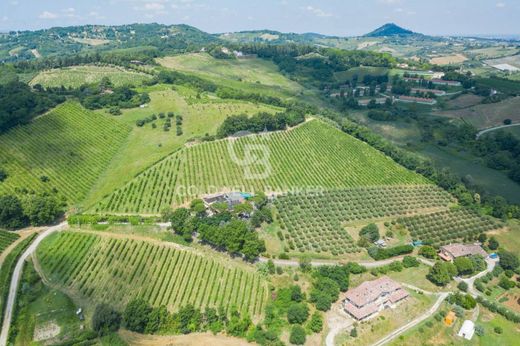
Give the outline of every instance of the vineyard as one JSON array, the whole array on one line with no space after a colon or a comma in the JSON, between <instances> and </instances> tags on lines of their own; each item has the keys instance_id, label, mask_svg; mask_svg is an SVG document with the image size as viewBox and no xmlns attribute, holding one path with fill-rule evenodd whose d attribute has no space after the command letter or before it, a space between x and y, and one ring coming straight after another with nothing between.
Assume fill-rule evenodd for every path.
<instances>
[{"instance_id":1,"label":"vineyard","mask_svg":"<svg viewBox=\"0 0 520 346\"><path fill-rule=\"evenodd\" d=\"M226 310L234 306L241 312L248 312L252 317L261 315L267 296L267 286L261 277L252 271L240 268L230 262L221 262L217 259L199 255L191 251L177 249L170 246L135 240L112 238L77 232L62 232L46 239L37 250L37 256L47 279L91 301L107 302L121 309L130 299L142 297L155 306L165 305L170 311L175 311L184 305L191 304L198 308L223 306Z\"/></svg>"},{"instance_id":2,"label":"vineyard","mask_svg":"<svg viewBox=\"0 0 520 346\"><path fill-rule=\"evenodd\" d=\"M35 120L31 123L11 130L0 136L0 160L9 177L0 184L0 193L16 193L17 189L27 188L39 191L50 191L55 189L66 197L68 201L73 202L81 200L92 186L99 175L106 167L129 133L129 128L105 116L86 110L76 103L65 103L47 114Z\"/></svg>"},{"instance_id":3,"label":"vineyard","mask_svg":"<svg viewBox=\"0 0 520 346\"><path fill-rule=\"evenodd\" d=\"M478 235L485 232L501 228L504 226L501 222L486 216L481 216L471 210L463 208L449 210L427 214L401 218L397 221L406 227L409 231L414 240L430 241L435 245L443 245L459 241L464 241L468 242L477 239Z\"/></svg>"},{"instance_id":4,"label":"vineyard","mask_svg":"<svg viewBox=\"0 0 520 346\"><path fill-rule=\"evenodd\" d=\"M119 67L87 65L89 66L79 66L67 67L59 69L52 69L41 72L32 79L30 83L32 85L40 84L45 87L61 87L62 85L67 88L77 88L84 84L99 83L103 77L108 77L115 87L126 85L140 85L144 81L152 78L148 75L131 71Z\"/></svg>"},{"instance_id":5,"label":"vineyard","mask_svg":"<svg viewBox=\"0 0 520 346\"><path fill-rule=\"evenodd\" d=\"M0 254L3 253L6 248L14 242L20 237L17 233L5 231L0 230Z\"/></svg>"},{"instance_id":6,"label":"vineyard","mask_svg":"<svg viewBox=\"0 0 520 346\"><path fill-rule=\"evenodd\" d=\"M290 249L302 252L308 251L315 252L327 252L336 255L361 251L344 228L345 223L363 220L367 221L406 215L434 208L446 208L450 203L454 202L452 197L445 191L433 185L410 185L402 186L368 187L327 191L314 194L290 194L276 198L275 203L283 238Z\"/></svg>"},{"instance_id":7,"label":"vineyard","mask_svg":"<svg viewBox=\"0 0 520 346\"><path fill-rule=\"evenodd\" d=\"M128 213L132 212L147 213L157 213L167 206L183 204L196 196L219 191L239 188L244 191L284 192L297 189L322 189L350 188L364 186L428 184L426 179L402 167L370 146L319 120L312 120L291 130L198 144L181 150L148 169L126 185L106 198L97 206L95 211ZM256 161L246 166L241 165L247 155L256 157Z\"/></svg>"}]
</instances>

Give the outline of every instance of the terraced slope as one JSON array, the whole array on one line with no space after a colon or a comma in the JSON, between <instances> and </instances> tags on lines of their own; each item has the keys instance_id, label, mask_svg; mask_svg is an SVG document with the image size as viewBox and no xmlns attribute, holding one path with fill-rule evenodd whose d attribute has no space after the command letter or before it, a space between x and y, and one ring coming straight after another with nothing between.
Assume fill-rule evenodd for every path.
<instances>
[{"instance_id":1,"label":"terraced slope","mask_svg":"<svg viewBox=\"0 0 520 346\"><path fill-rule=\"evenodd\" d=\"M108 117L86 110L77 103L69 102L59 106L46 115L38 118L29 124L15 128L0 136L0 162L8 174L8 178L0 184L0 193L13 193L20 189L29 189L37 191L50 191L55 188L70 202L76 202L82 199L108 164L128 135L130 128Z\"/></svg>"},{"instance_id":2,"label":"terraced slope","mask_svg":"<svg viewBox=\"0 0 520 346\"><path fill-rule=\"evenodd\" d=\"M169 245L136 240L113 238L91 234L68 231L56 234L44 240L37 251L37 256L45 276L51 283L56 284L90 302L108 302L115 307L122 308L131 299L141 297L155 306L165 305L170 311L175 311L184 305L191 304L199 308L222 306L227 309L234 307L243 313L247 312L253 317L261 316L267 297L267 286L265 281L253 270L227 260L204 257L192 251L178 249Z\"/></svg>"},{"instance_id":3,"label":"terraced slope","mask_svg":"<svg viewBox=\"0 0 520 346\"><path fill-rule=\"evenodd\" d=\"M229 189L247 191L283 192L302 189L332 189L368 186L423 184L429 183L425 178L406 169L368 145L319 120L313 120L287 131L256 135L199 144L181 150L145 171L125 186L109 196L96 207L96 211L128 213L157 213L167 206L183 204L197 196Z\"/></svg>"},{"instance_id":4,"label":"terraced slope","mask_svg":"<svg viewBox=\"0 0 520 346\"><path fill-rule=\"evenodd\" d=\"M304 252L308 251L330 253L335 255L360 251L344 227L349 223L363 221L367 224L373 220L386 219L398 216L403 216L433 210L444 209L455 200L448 193L434 185L422 185L367 187L326 191L313 194L291 194L284 196L280 196L274 201L285 245L292 251Z\"/></svg>"}]
</instances>

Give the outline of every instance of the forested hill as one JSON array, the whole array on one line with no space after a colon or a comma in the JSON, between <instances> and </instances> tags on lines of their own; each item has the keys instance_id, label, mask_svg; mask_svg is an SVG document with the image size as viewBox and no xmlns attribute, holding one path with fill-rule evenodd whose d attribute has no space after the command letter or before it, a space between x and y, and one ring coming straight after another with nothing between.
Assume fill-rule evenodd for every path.
<instances>
[{"instance_id":1,"label":"forested hill","mask_svg":"<svg viewBox=\"0 0 520 346\"><path fill-rule=\"evenodd\" d=\"M393 23L388 23L384 25L365 35L367 37L379 37L396 36L400 36L421 35L415 33L411 30L405 29Z\"/></svg>"},{"instance_id":2,"label":"forested hill","mask_svg":"<svg viewBox=\"0 0 520 346\"><path fill-rule=\"evenodd\" d=\"M83 52L112 50L117 48L154 47L173 53L183 51L192 46L200 47L220 40L215 36L188 25L165 25L153 23L151 24L133 24L117 26L110 26L90 25L66 27L57 27L45 30L12 32L0 34L0 62L11 62L27 60L43 57L67 55Z\"/></svg>"}]
</instances>

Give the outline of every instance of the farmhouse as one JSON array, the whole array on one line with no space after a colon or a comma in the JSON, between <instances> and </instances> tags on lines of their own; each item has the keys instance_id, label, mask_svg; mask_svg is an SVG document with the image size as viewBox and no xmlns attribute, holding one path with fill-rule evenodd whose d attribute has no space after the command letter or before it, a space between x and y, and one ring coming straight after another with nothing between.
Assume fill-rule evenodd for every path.
<instances>
[{"instance_id":1,"label":"farmhouse","mask_svg":"<svg viewBox=\"0 0 520 346\"><path fill-rule=\"evenodd\" d=\"M455 86L461 86L461 83L458 81L447 80L439 79L432 79L431 82L435 85Z\"/></svg>"},{"instance_id":2,"label":"farmhouse","mask_svg":"<svg viewBox=\"0 0 520 346\"><path fill-rule=\"evenodd\" d=\"M226 203L230 209L237 205L245 202L250 195L248 194L236 192L229 193L221 193L207 196L202 198L206 208L210 208L216 203Z\"/></svg>"},{"instance_id":3,"label":"farmhouse","mask_svg":"<svg viewBox=\"0 0 520 346\"><path fill-rule=\"evenodd\" d=\"M363 320L373 316L379 312L387 308L395 308L396 304L409 296L408 292L403 289L400 284L392 280L389 277L385 276L375 280L365 282L355 288L348 291L343 305L346 312L357 320Z\"/></svg>"},{"instance_id":4,"label":"farmhouse","mask_svg":"<svg viewBox=\"0 0 520 346\"><path fill-rule=\"evenodd\" d=\"M486 258L487 253L483 250L481 246L476 244L451 244L449 245L445 245L440 248L439 257L446 261L453 261L455 258L468 256L473 255L481 255Z\"/></svg>"},{"instance_id":5,"label":"farmhouse","mask_svg":"<svg viewBox=\"0 0 520 346\"><path fill-rule=\"evenodd\" d=\"M387 99L383 97L383 98L366 99L358 100L358 105L366 107L372 100L374 100L376 104L385 104Z\"/></svg>"},{"instance_id":6,"label":"farmhouse","mask_svg":"<svg viewBox=\"0 0 520 346\"><path fill-rule=\"evenodd\" d=\"M442 96L446 94L447 93L443 90L432 89L420 88L412 88L411 91L413 94L418 93L423 93L428 94L426 93L431 93L437 96Z\"/></svg>"},{"instance_id":7,"label":"farmhouse","mask_svg":"<svg viewBox=\"0 0 520 346\"><path fill-rule=\"evenodd\" d=\"M419 97L402 95L397 98L397 101L401 102L412 103L418 103L422 104L433 105L437 103L435 99Z\"/></svg>"}]
</instances>

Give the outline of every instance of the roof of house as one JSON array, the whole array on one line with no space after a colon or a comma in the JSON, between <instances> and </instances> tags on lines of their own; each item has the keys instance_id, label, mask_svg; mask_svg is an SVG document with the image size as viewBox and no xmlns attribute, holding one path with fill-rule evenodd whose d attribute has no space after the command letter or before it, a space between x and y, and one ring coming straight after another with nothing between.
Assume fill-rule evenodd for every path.
<instances>
[{"instance_id":1,"label":"roof of house","mask_svg":"<svg viewBox=\"0 0 520 346\"><path fill-rule=\"evenodd\" d=\"M471 255L481 255L486 258L487 254L480 245L472 244L450 244L441 247L441 251L447 252L454 258Z\"/></svg>"},{"instance_id":2,"label":"roof of house","mask_svg":"<svg viewBox=\"0 0 520 346\"><path fill-rule=\"evenodd\" d=\"M475 327L474 323L470 320L465 320L461 328L458 333L458 334L459 337L463 337L468 340L471 340L475 331Z\"/></svg>"},{"instance_id":3,"label":"roof of house","mask_svg":"<svg viewBox=\"0 0 520 346\"><path fill-rule=\"evenodd\" d=\"M346 300L351 302L357 306L362 307L367 304L375 300L380 296L385 293L391 293L397 290L402 289L401 285L386 276L384 276L376 280L363 282L362 284L355 288L348 291L346 295ZM406 291L403 290L406 294Z\"/></svg>"},{"instance_id":4,"label":"roof of house","mask_svg":"<svg viewBox=\"0 0 520 346\"><path fill-rule=\"evenodd\" d=\"M462 84L458 81L449 80L437 79L431 79L432 83L449 84L459 85Z\"/></svg>"}]
</instances>

